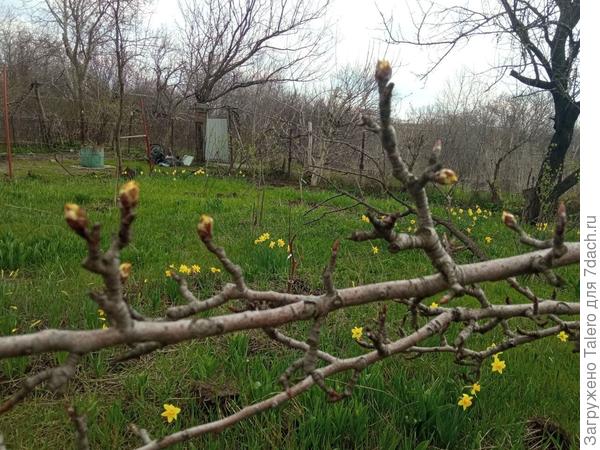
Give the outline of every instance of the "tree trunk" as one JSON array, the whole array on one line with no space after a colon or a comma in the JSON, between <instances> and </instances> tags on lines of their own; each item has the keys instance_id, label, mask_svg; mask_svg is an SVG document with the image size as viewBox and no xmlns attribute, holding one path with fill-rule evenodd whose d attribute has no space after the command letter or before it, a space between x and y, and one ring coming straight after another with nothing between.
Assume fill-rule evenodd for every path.
<instances>
[{"instance_id":1,"label":"tree trunk","mask_svg":"<svg viewBox=\"0 0 600 450\"><path fill-rule=\"evenodd\" d=\"M77 100L79 123L79 130L80 142L82 146L86 144L87 140L86 118L85 111L84 98L83 91L82 80L78 80L77 95L78 96Z\"/></svg>"},{"instance_id":2,"label":"tree trunk","mask_svg":"<svg viewBox=\"0 0 600 450\"><path fill-rule=\"evenodd\" d=\"M47 118L39 92L39 82L35 81L32 83L38 109L38 117L42 139L47 148L50 149L52 145L51 133Z\"/></svg>"},{"instance_id":3,"label":"tree trunk","mask_svg":"<svg viewBox=\"0 0 600 450\"><path fill-rule=\"evenodd\" d=\"M564 161L571 143L574 127L580 112L579 102L573 102L569 99L553 93L555 107L554 132L539 172L534 191L527 202L523 214L523 220L530 223L534 223L552 214L555 209L556 204L561 195L576 184L570 174L568 182L563 182Z\"/></svg>"}]
</instances>

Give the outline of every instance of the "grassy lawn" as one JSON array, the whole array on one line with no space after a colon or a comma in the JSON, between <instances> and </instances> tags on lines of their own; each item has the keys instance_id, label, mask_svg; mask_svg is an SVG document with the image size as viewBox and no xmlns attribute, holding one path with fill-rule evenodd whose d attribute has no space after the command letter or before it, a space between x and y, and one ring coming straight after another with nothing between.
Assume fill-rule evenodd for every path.
<instances>
[{"instance_id":1,"label":"grassy lawn","mask_svg":"<svg viewBox=\"0 0 600 450\"><path fill-rule=\"evenodd\" d=\"M486 361L480 382L483 389L466 412L456 404L466 385L461 376L465 369L447 355L427 355L419 359L391 358L363 372L351 398L331 405L317 388L284 406L252 418L220 434L199 438L177 448L201 449L330 449L523 448L524 423L529 417L542 416L557 422L576 440L579 427L579 360L571 346L551 337L504 353L507 368L503 374L492 373ZM293 187L265 187L262 223L253 225L260 193L245 177L221 179L215 176L167 171L149 176L145 167L138 165L145 173L137 177L142 193L132 244L122 253L122 260L133 263L133 273L126 286L127 299L145 315L162 315L167 306L183 303L174 281L164 276L169 264L200 264L203 270L190 281L197 296L208 296L228 280L226 274L210 272L219 263L200 243L194 230L200 213L210 213L215 219L215 239L242 268L251 287L285 290L288 266L286 249L253 242L261 234L268 231L272 239L296 237L295 247L300 264L297 275L308 292L321 290L320 277L333 240L369 226L360 220L363 209L349 209L303 225L329 209L353 204L351 200L337 197L327 208L305 213L313 206L333 195L329 190L304 190L303 194ZM138 360L115 366L108 362L118 351L105 351L86 356L77 375L62 396L40 390L0 419L0 428L10 449L72 448L74 434L64 408L67 401L75 402L87 414L92 449L132 448L141 443L126 428L131 421L148 430L154 438L229 414L280 389L276 379L299 354L270 341L262 332L252 331L169 347ZM66 174L57 164L47 160L17 161L17 182L10 184L0 180L0 334L23 333L46 328L99 328L102 324L95 305L86 294L101 285L100 278L80 268L85 252L84 242L68 229L61 214L65 201L83 205L93 221L102 222L105 245L116 228L118 212L113 205L114 180L108 172ZM343 240L335 278L338 287L425 275L434 272L426 259L416 251L390 255L381 243L377 255L369 244ZM475 238L491 257L509 256L526 250L501 223L499 211L479 215L474 227L465 203L455 216L434 203L435 214L449 215ZM342 357L365 352L351 338L351 327L366 325L377 316L378 304L333 313L321 335L324 349ZM64 354L0 361L0 394L3 399L12 394L25 375L64 360ZM568 282L557 294L559 300L578 298L578 266L558 271ZM492 303L504 303L506 296L523 301L503 283L484 286ZM388 323L392 339L406 307L390 301ZM160 416L163 403L173 403L183 410L176 421L169 424ZM479 351L501 336L491 333L470 342ZM539 295L550 295L551 289L534 277L526 280ZM285 332L302 340L309 324L293 324ZM380 209L390 211L402 209L386 198L371 198ZM410 216L398 225L403 231L411 226ZM457 255L459 262L474 261L467 253ZM329 381L342 388L347 376ZM549 236L549 230L531 230L537 236ZM475 307L474 298L456 302ZM452 328L448 338L456 335L458 328ZM572 230L569 240L579 239Z\"/></svg>"}]
</instances>

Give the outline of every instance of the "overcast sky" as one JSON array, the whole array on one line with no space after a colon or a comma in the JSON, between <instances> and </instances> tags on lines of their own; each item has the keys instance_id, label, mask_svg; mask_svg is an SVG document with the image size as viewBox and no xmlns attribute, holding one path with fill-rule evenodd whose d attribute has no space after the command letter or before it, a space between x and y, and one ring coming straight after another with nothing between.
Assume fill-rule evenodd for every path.
<instances>
[{"instance_id":1,"label":"overcast sky","mask_svg":"<svg viewBox=\"0 0 600 450\"><path fill-rule=\"evenodd\" d=\"M424 81L417 76L426 71L435 57L431 49L413 46L387 46L383 41L385 36L379 9L386 15L393 14L396 26L400 26L405 30L414 29L411 22L411 10L418 12L418 6L429 3L429 0L331 0L327 21L331 23L337 44L333 52L336 63L340 66L354 63L362 65L371 48L374 65L376 58L386 57L393 62L396 87L395 94L403 99L396 111L402 115L412 106L418 107L430 104L445 88L448 82L455 80L460 72L479 73L493 66L498 57L497 48L489 40L475 39L462 47L454 49L453 54ZM178 20L177 0L154 0L153 13L151 17L151 24L156 27L161 26L174 29ZM0 0L0 3L28 15L26 11L41 3L41 0ZM449 6L476 0L435 0L437 4ZM515 86L515 81L506 76L504 84L498 87L505 90ZM485 77L479 77L485 84Z\"/></svg>"},{"instance_id":2,"label":"overcast sky","mask_svg":"<svg viewBox=\"0 0 600 450\"><path fill-rule=\"evenodd\" d=\"M410 13L412 9L418 12L418 0L331 0L328 20L333 23L337 44L334 51L336 63L342 66L349 63L364 64L366 56L371 48L374 59L385 57L394 62L394 81L397 86L395 92L404 99L398 112L406 112L411 105L417 107L430 104L445 87L448 82L456 79L461 71L468 73L484 71L493 65L497 56L497 48L488 40L474 39L462 48L456 48L448 59L440 66L423 82L417 75L424 73L431 64L436 54L423 47L407 46L388 46L383 42L384 36L382 21L379 10L386 14L393 14L395 23L407 30L412 29ZM157 0L151 22L158 26L172 27L178 18L177 0ZM460 0L436 0L436 3L448 6L465 3ZM508 80L503 90L515 84L512 80Z\"/></svg>"}]
</instances>

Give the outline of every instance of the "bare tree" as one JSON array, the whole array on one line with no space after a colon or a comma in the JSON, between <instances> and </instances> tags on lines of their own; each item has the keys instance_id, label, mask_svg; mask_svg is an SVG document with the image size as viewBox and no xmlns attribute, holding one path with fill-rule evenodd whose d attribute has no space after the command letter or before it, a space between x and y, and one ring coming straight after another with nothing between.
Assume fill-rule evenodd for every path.
<instances>
[{"instance_id":1,"label":"bare tree","mask_svg":"<svg viewBox=\"0 0 600 450\"><path fill-rule=\"evenodd\" d=\"M391 43L441 47L441 55L425 75L438 66L462 42L477 36L494 37L497 42L507 42L513 50L504 63L496 68L500 77L509 72L512 77L533 90L550 92L554 107L554 131L538 173L535 189L530 196L524 215L525 221L532 222L552 210L561 195L577 184L579 177L579 168L566 175L563 173L565 159L571 143L574 128L580 112L578 67L580 46L579 30L580 0L498 0L494 1L474 0L457 7L439 8L432 2L427 7L420 4L421 10L420 17L412 18L417 28L414 39L395 31L392 19L384 19L388 37Z\"/></svg>"},{"instance_id":2,"label":"bare tree","mask_svg":"<svg viewBox=\"0 0 600 450\"><path fill-rule=\"evenodd\" d=\"M234 0L182 0L179 4L183 19L182 34L182 47L189 83L193 85L195 98L201 108L235 90L259 84L305 79L316 72L317 65L310 65L311 60L327 51L326 38L327 34L319 25L318 21L324 17L328 4L328 0L316 2L305 0L252 0L241 2ZM202 153L198 158L205 159Z\"/></svg>"},{"instance_id":3,"label":"bare tree","mask_svg":"<svg viewBox=\"0 0 600 450\"><path fill-rule=\"evenodd\" d=\"M114 147L117 160L117 173L121 174L122 168L122 154L120 144L120 139L123 116L126 79L127 69L132 59L138 55L140 50L139 48L144 38L141 28L141 17L145 4L145 0L111 0L109 8L112 24L112 33L111 40L114 48L114 52L117 74L117 86L118 100L117 115L114 127Z\"/></svg>"},{"instance_id":4,"label":"bare tree","mask_svg":"<svg viewBox=\"0 0 600 450\"><path fill-rule=\"evenodd\" d=\"M542 96L523 96L519 97L503 96L483 105L481 114L486 116L487 128L484 139L491 152L490 158L492 169L487 181L492 196L491 201L498 205L502 204L500 184L500 176L501 170L508 160L518 152L528 147L534 147L549 135L550 128L545 119L549 117L550 107L549 102ZM525 157L532 158L533 151L529 148L529 154Z\"/></svg>"},{"instance_id":5,"label":"bare tree","mask_svg":"<svg viewBox=\"0 0 600 450\"><path fill-rule=\"evenodd\" d=\"M64 50L71 67L70 71L72 90L79 116L79 138L82 144L86 144L87 136L85 90L90 64L97 50L106 38L107 26L107 15L109 4L106 0L45 0L46 7L53 21L59 29Z\"/></svg>"},{"instance_id":6,"label":"bare tree","mask_svg":"<svg viewBox=\"0 0 600 450\"><path fill-rule=\"evenodd\" d=\"M310 185L316 187L326 168L330 152L334 147L344 145L341 141L349 139L360 120L360 115L374 107L376 99L374 95L376 85L368 75L370 68L366 63L363 67L357 66L349 66L341 68L333 75L330 88L324 97L314 102L314 125L318 126L317 135L318 140L316 150L312 155L313 161L308 162L311 172Z\"/></svg>"}]
</instances>

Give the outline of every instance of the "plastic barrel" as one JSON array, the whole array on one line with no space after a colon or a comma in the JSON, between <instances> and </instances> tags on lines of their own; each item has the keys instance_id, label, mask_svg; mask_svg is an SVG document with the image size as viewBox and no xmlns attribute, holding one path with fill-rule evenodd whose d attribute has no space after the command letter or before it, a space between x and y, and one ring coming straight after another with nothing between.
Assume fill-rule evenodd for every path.
<instances>
[{"instance_id":1,"label":"plastic barrel","mask_svg":"<svg viewBox=\"0 0 600 450\"><path fill-rule=\"evenodd\" d=\"M93 168L104 168L104 149L100 148L80 148L80 164L82 167Z\"/></svg>"}]
</instances>

